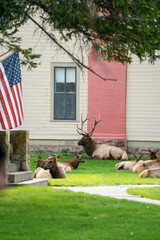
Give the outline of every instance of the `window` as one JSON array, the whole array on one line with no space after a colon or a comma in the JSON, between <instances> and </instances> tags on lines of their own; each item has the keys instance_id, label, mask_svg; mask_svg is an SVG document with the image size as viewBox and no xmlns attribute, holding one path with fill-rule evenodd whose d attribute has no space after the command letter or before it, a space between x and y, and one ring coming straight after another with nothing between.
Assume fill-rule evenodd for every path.
<instances>
[{"instance_id":1,"label":"window","mask_svg":"<svg viewBox=\"0 0 160 240\"><path fill-rule=\"evenodd\" d=\"M61 67L55 66L54 69L54 104L53 119L56 120L76 120L76 95L77 75L77 71L76 67Z\"/></svg>"}]
</instances>

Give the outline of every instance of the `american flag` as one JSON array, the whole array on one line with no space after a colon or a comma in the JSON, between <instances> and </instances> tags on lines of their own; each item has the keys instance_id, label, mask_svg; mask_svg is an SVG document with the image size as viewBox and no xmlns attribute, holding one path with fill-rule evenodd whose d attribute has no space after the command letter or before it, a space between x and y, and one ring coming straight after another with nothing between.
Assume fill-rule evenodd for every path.
<instances>
[{"instance_id":1,"label":"american flag","mask_svg":"<svg viewBox=\"0 0 160 240\"><path fill-rule=\"evenodd\" d=\"M18 52L15 52L7 58L0 62L0 122L2 126L3 130L5 130L12 129L17 127L23 123L23 113L22 92L22 85L21 72L19 60L19 56Z\"/></svg>"}]
</instances>

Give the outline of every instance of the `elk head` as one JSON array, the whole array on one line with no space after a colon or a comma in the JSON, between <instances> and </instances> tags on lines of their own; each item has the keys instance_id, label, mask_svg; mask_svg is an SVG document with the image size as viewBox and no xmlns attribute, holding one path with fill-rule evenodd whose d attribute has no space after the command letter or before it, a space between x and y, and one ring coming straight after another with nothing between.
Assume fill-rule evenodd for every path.
<instances>
[{"instance_id":1,"label":"elk head","mask_svg":"<svg viewBox=\"0 0 160 240\"><path fill-rule=\"evenodd\" d=\"M80 163L84 163L85 162L82 158L78 153L75 153L74 156L75 156L74 160L78 161Z\"/></svg>"},{"instance_id":2,"label":"elk head","mask_svg":"<svg viewBox=\"0 0 160 240\"><path fill-rule=\"evenodd\" d=\"M46 161L45 160L40 157L42 156L38 156L37 164L36 168L40 167L43 168L46 163Z\"/></svg>"},{"instance_id":3,"label":"elk head","mask_svg":"<svg viewBox=\"0 0 160 240\"><path fill-rule=\"evenodd\" d=\"M136 162L139 162L141 159L143 155L142 153L138 158L135 154L132 155L136 158Z\"/></svg>"},{"instance_id":4,"label":"elk head","mask_svg":"<svg viewBox=\"0 0 160 240\"><path fill-rule=\"evenodd\" d=\"M148 159L151 160L157 159L157 155L155 154L160 150L158 149L154 151L152 151L149 147L148 152Z\"/></svg>"},{"instance_id":5,"label":"elk head","mask_svg":"<svg viewBox=\"0 0 160 240\"><path fill-rule=\"evenodd\" d=\"M50 169L55 170L57 165L56 158L57 157L51 156L50 155L46 161L46 163L44 167L45 171L47 169Z\"/></svg>"},{"instance_id":6,"label":"elk head","mask_svg":"<svg viewBox=\"0 0 160 240\"><path fill-rule=\"evenodd\" d=\"M99 118L100 119L96 120L94 113L93 115L94 121L94 126L92 126L92 130L88 133L83 130L83 126L84 124L88 119L88 118L87 116L85 120L82 119L82 114L81 117L81 127L80 129L77 125L77 131L81 136L82 134L82 137L78 143L78 145L80 145L84 146L89 144L91 140L91 137L94 131L97 124L101 121L103 120L100 118L100 114L99 117Z\"/></svg>"}]
</instances>

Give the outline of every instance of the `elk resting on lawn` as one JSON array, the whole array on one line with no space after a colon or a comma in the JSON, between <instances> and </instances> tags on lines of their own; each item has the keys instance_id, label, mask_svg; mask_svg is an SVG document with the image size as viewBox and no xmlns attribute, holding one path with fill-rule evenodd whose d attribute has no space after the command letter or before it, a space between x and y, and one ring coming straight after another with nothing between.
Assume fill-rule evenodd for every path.
<instances>
[{"instance_id":1,"label":"elk resting on lawn","mask_svg":"<svg viewBox=\"0 0 160 240\"><path fill-rule=\"evenodd\" d=\"M87 117L84 121L81 116L81 127L80 129L77 125L77 132L81 135L83 136L79 142L78 141L78 145L82 145L86 153L87 154L92 158L101 159L105 160L110 159L120 160L120 159L124 160L128 160L128 156L127 154L122 148L109 145L110 144L102 143L98 143L94 141L91 137L94 131L96 126L101 120L100 115L98 120L96 120L95 116L93 113L94 121L94 125L92 128L91 132L88 133L83 130L83 125L88 119Z\"/></svg>"},{"instance_id":2,"label":"elk resting on lawn","mask_svg":"<svg viewBox=\"0 0 160 240\"><path fill-rule=\"evenodd\" d=\"M143 171L143 170L156 168L160 168L160 159L154 159L156 160L151 160L143 161L143 163L139 163L134 166L133 168L133 172L135 173L139 173Z\"/></svg>"},{"instance_id":3,"label":"elk resting on lawn","mask_svg":"<svg viewBox=\"0 0 160 240\"><path fill-rule=\"evenodd\" d=\"M115 167L116 170L121 170L119 169L127 170L131 170L132 171L134 166L139 163L143 163L143 161L141 159L143 155L142 153L138 158L137 156L133 154L136 159L137 160L124 161L116 164Z\"/></svg>"},{"instance_id":4,"label":"elk resting on lawn","mask_svg":"<svg viewBox=\"0 0 160 240\"><path fill-rule=\"evenodd\" d=\"M63 167L63 165L67 167L70 167L72 169L77 169L79 165L79 163L84 163L85 162L82 158L78 153L75 153L74 156L75 156L73 160L72 161L66 160L58 162L58 165L62 165Z\"/></svg>"},{"instance_id":5,"label":"elk resting on lawn","mask_svg":"<svg viewBox=\"0 0 160 240\"><path fill-rule=\"evenodd\" d=\"M54 156L50 156L50 158L49 156L44 167L44 171L45 170L49 169L50 173L53 179L54 178L66 178L66 172L63 167L58 166L56 158Z\"/></svg>"}]
</instances>

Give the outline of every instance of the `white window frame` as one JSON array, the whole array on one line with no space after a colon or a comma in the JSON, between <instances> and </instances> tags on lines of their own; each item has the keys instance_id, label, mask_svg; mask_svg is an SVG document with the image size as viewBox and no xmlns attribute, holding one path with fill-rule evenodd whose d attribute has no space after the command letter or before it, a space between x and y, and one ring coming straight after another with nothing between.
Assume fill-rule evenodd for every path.
<instances>
[{"instance_id":1,"label":"white window frame","mask_svg":"<svg viewBox=\"0 0 160 240\"><path fill-rule=\"evenodd\" d=\"M79 93L79 88L80 90L79 84L80 80L79 82L79 75L80 75L78 66L74 63L63 63L65 62L61 63L57 62L55 63L51 63L51 105L50 103L51 108L50 113L51 113L50 117L52 122L72 122L79 121L79 101L80 103L79 96L80 96ZM55 82L54 75L54 68L56 67L65 67L63 68L71 67L75 67L76 69L76 119L74 120L55 120L54 117L54 80Z\"/></svg>"}]
</instances>

